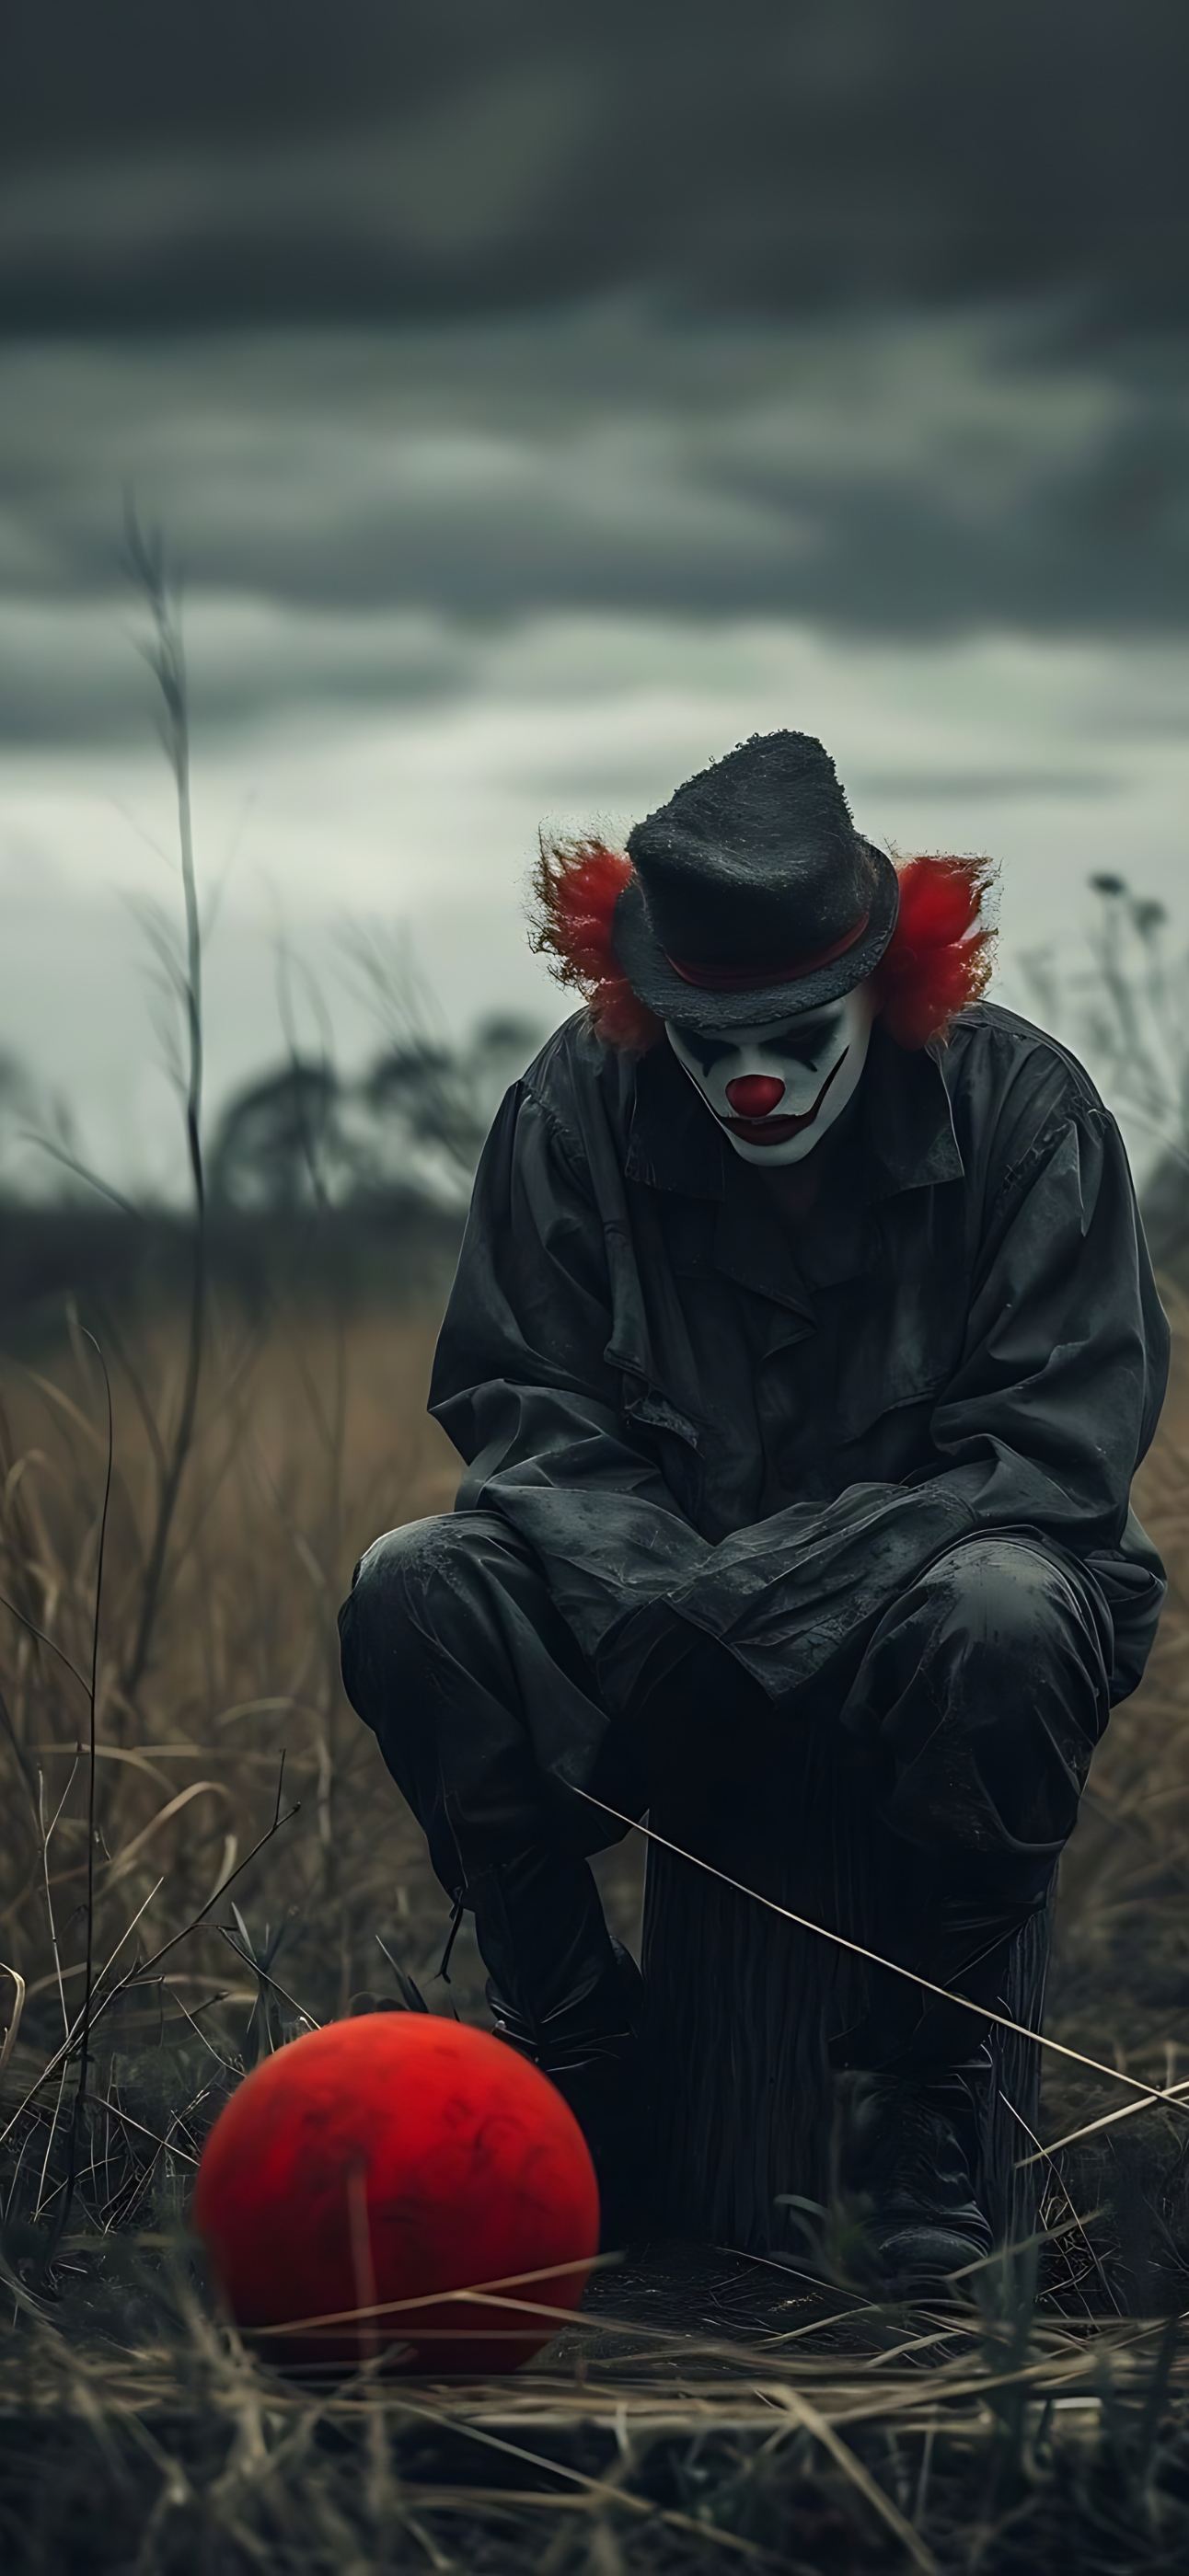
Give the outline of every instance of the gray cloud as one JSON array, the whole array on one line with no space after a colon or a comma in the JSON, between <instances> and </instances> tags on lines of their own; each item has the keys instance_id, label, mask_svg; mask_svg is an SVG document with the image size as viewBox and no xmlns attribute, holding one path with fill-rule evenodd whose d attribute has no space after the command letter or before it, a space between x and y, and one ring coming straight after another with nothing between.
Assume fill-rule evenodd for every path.
<instances>
[{"instance_id":1,"label":"gray cloud","mask_svg":"<svg viewBox=\"0 0 1189 2576\"><path fill-rule=\"evenodd\" d=\"M1102 314L1176 320L1181 312L1189 198L1182 129L1189 21L1165 0L1080 0L1074 28L1067 0L1006 0L978 12L931 0L737 0L730 11L692 11L677 0L603 0L599 12L562 10L545 0L343 0L330 12L320 0L156 0L42 0L9 19L0 103L0 315L14 328L475 310L653 283L711 305L796 312L842 300L1088 289Z\"/></svg>"},{"instance_id":2,"label":"gray cloud","mask_svg":"<svg viewBox=\"0 0 1189 2576\"><path fill-rule=\"evenodd\" d=\"M363 709L377 701L394 706L455 693L477 679L481 661L475 639L441 621L422 616L293 612L259 597L196 595L183 612L192 714L202 731L235 730L308 707ZM0 743L93 742L142 739L155 712L156 693L140 652L141 624L126 598L0 602Z\"/></svg>"},{"instance_id":3,"label":"gray cloud","mask_svg":"<svg viewBox=\"0 0 1189 2576\"><path fill-rule=\"evenodd\" d=\"M1053 364L1051 310L882 316L860 322L682 326L630 301L509 322L122 341L50 341L8 351L0 438L0 730L11 740L106 736L143 728L147 690L128 645L134 619L118 573L124 489L165 533L186 587L196 713L205 724L238 726L288 706L398 702L477 686L487 669L486 636L542 612L703 619L791 618L861 634L1011 628L1180 628L1189 614L1189 371L1136 349ZM1177 716L1142 704L1133 720L1152 727Z\"/></svg>"},{"instance_id":4,"label":"gray cloud","mask_svg":"<svg viewBox=\"0 0 1189 2576\"><path fill-rule=\"evenodd\" d=\"M148 140L138 152L33 162L12 172L1 196L0 279L60 276L69 265L82 297L120 278L125 298L147 290L168 266L199 251L213 263L236 256L253 239L278 249L289 240L295 265L320 244L323 257L368 246L373 262L421 262L446 268L466 259L491 260L544 215L562 169L586 144L601 104L598 75L581 64L544 63L516 72L499 72L414 115L351 133L272 138L215 150L195 140L174 151Z\"/></svg>"}]
</instances>

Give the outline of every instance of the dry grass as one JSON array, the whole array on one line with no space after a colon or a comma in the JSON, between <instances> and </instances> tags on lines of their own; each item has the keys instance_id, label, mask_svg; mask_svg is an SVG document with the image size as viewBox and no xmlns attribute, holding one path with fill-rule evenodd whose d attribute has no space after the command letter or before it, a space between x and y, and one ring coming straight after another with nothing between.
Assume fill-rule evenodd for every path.
<instances>
[{"instance_id":1,"label":"dry grass","mask_svg":"<svg viewBox=\"0 0 1189 2576\"><path fill-rule=\"evenodd\" d=\"M450 1504L451 1453L423 1412L432 1324L361 1316L347 1334L317 1315L259 1330L227 1325L208 1367L209 1393L187 1474L148 1669L132 1697L120 1684L137 1618L153 1510L153 1448L130 1384L112 1352L116 1471L107 1538L98 1677L96 1958L104 1957L147 1898L141 1938L152 1949L186 1924L269 1825L284 1753L283 1807L301 1808L235 1893L250 1918L260 1897L273 1924L285 1918L290 1975L318 2018L335 2011L382 1966L374 1930L420 1910L420 1851L397 1801L379 1793L384 1776L373 1742L346 1707L338 1680L335 1613L361 1546L384 1525ZM82 1971L78 1908L85 1875L85 1760L70 1779L88 1711L77 1680L6 1612L0 1673L6 1711L3 1956L29 1980L21 2053L26 2061L62 2032L49 1914L53 1909L69 2006ZM32 1365L0 1369L6 1478L0 1589L85 1671L89 1661L106 1430L102 1376L88 1345L79 1340ZM168 1411L180 1337L138 1324L118 1336L159 1411ZM209 1928L170 1960L169 1992L196 1992L227 1983L227 1948ZM43 1866L41 1818L48 1829L65 1793Z\"/></svg>"},{"instance_id":2,"label":"dry grass","mask_svg":"<svg viewBox=\"0 0 1189 2576\"><path fill-rule=\"evenodd\" d=\"M515 2381L296 2389L243 2354L205 2306L181 2224L200 2137L240 2067L302 2026L395 1987L376 1935L441 2009L483 2012L474 1944L459 1941L449 1993L433 1980L447 1916L415 1830L338 1686L334 1615L360 1548L381 1528L450 1502L452 1455L422 1413L432 1319L312 1312L298 1298L260 1330L231 1311L216 1319L149 1660L135 1688L124 1687L154 1525L155 1453L182 1375L181 1333L169 1317L127 1314L102 1331L114 1391L116 1471L106 1543L96 1694L95 1843L88 1848L87 1692L107 1435L103 1376L77 1331L3 1361L0 1656L0 1956L27 1987L4 2082L0 2176L7 2340L0 2361L0 2550L15 2569L338 2572L389 2567L685 2569L738 2560L828 2570L909 2563L994 2569L1184 2565L1189 2549L1189 2350L1176 2323L1189 2248L1188 2111L1143 2112L1059 2159L1047 2197L1046 2296L1036 2310L1026 2255L975 2283L967 2307L906 2315L741 2258L670 2254L594 2282L584 2316ZM1052 2028L1077 2047L1155 2082L1189 2077L1184 2005L1189 1999L1189 1334L1179 1334L1177 1383L1140 1503L1169 1556L1174 1592L1149 1681L1114 1723L1065 1872ZM1045 2097L1048 2138L1116 2106L1121 2095L1062 2074ZM76 2116L90 1873L94 1979L87 2102ZM639 1899L639 1856L627 1853L603 1873L617 1923L628 1927Z\"/></svg>"}]
</instances>

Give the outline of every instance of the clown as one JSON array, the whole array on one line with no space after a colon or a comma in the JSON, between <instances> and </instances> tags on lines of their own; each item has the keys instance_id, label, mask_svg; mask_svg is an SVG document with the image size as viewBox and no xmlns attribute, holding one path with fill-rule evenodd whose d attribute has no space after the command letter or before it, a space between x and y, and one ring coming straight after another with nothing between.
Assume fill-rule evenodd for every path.
<instances>
[{"instance_id":1,"label":"clown","mask_svg":"<svg viewBox=\"0 0 1189 2576\"><path fill-rule=\"evenodd\" d=\"M1079 1065L1040 1032L980 999L990 968L986 863L946 858L894 863L859 833L822 745L793 732L753 739L683 786L614 853L593 840L542 849L536 942L585 1001L506 1099L487 1144L435 1365L430 1405L467 1464L454 1512L381 1537L363 1559L341 1619L346 1687L424 1828L443 1888L472 1910L498 2030L554 2078L582 2122L599 2172L607 2242L665 2226L772 2251L798 2243L787 2200L823 2171L824 2133L865 2221L869 2271L891 2288L935 2283L984 2259L1001 2222L985 2185L987 2124L1004 2085L988 2043L1025 1951L1038 1960L1054 1873L1109 1706L1137 1683L1160 1611L1163 1572L1128 1503L1164 1392L1167 1345L1118 1132ZM587 1858L645 1812L670 1843L889 1964L809 1945L768 1984L780 1930L753 1905L731 1938L685 1928L663 1980L610 1939ZM796 2103L813 2103L810 2135L794 2140Z\"/></svg>"}]
</instances>

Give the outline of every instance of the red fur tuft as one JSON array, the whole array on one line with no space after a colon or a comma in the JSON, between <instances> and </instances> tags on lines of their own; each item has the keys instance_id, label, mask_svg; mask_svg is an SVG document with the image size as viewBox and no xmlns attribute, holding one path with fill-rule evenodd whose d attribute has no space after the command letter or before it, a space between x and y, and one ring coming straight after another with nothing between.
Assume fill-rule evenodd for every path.
<instances>
[{"instance_id":1,"label":"red fur tuft","mask_svg":"<svg viewBox=\"0 0 1189 2576\"><path fill-rule=\"evenodd\" d=\"M918 856L900 866L900 908L896 931L872 979L882 1022L895 1043L912 1051L943 1035L954 1016L983 993L991 973L994 930L980 917L995 871L987 859L953 856ZM542 838L534 882L530 937L535 952L546 956L558 980L584 994L596 1032L607 1042L635 1055L645 1053L661 1036L663 1023L638 999L619 966L611 937L616 901L633 874L630 860L595 838Z\"/></svg>"},{"instance_id":2,"label":"red fur tuft","mask_svg":"<svg viewBox=\"0 0 1189 2576\"><path fill-rule=\"evenodd\" d=\"M534 877L530 937L534 952L546 956L557 979L585 995L594 1027L605 1041L635 1055L645 1053L661 1036L663 1023L639 1000L620 968L611 938L615 903L634 872L629 859L596 839L542 838Z\"/></svg>"},{"instance_id":3,"label":"red fur tuft","mask_svg":"<svg viewBox=\"0 0 1189 2576\"><path fill-rule=\"evenodd\" d=\"M994 878L994 863L982 857L918 856L900 866L900 907L896 930L872 980L883 1025L893 1040L905 1049L915 1050L944 1035L954 1015L981 996L992 973L994 929L980 917Z\"/></svg>"}]
</instances>

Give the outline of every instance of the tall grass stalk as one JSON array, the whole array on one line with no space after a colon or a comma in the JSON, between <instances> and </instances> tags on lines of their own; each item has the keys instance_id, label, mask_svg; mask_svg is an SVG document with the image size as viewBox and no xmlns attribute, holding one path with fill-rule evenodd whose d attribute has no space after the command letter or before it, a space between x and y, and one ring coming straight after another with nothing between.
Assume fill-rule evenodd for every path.
<instances>
[{"instance_id":1,"label":"tall grass stalk","mask_svg":"<svg viewBox=\"0 0 1189 2576\"><path fill-rule=\"evenodd\" d=\"M110 1382L100 1346L91 1334L86 1334L101 1365L106 1404L106 1466L96 1548L90 1669L87 1699L88 1745L86 1825L87 1841L84 1942L84 1992L78 2042L78 2073L71 2124L67 2174L57 2232L58 2239L64 2233L73 2207L78 2169L78 2156L86 2113L90 2059L94 1974L96 1809L98 1764L96 1722L105 1557L114 1465L114 1425Z\"/></svg>"},{"instance_id":2,"label":"tall grass stalk","mask_svg":"<svg viewBox=\"0 0 1189 2576\"><path fill-rule=\"evenodd\" d=\"M179 1497L195 1429L202 1366L207 1299L207 1208L202 1136L204 1053L202 927L196 877L192 814L189 700L183 639L177 602L169 584L161 536L145 534L132 508L128 509L126 535L128 566L149 614L151 633L143 652L160 694L163 740L174 783L184 915L184 946L180 969L168 958L182 1005L185 1035L183 1111L194 1217L192 1276L181 1398L171 1441L162 1441L156 1516L148 1547L140 1607L119 1685L125 1699L134 1700L150 1655Z\"/></svg>"}]
</instances>

